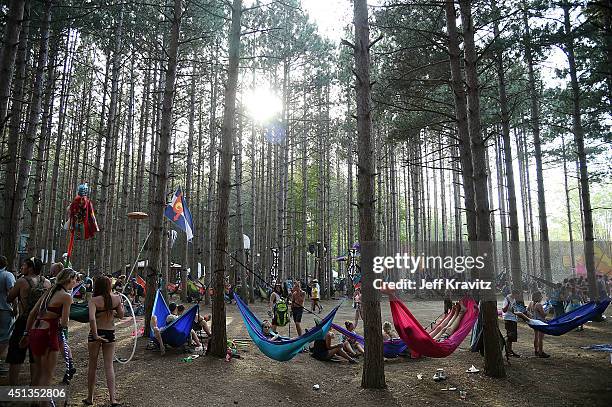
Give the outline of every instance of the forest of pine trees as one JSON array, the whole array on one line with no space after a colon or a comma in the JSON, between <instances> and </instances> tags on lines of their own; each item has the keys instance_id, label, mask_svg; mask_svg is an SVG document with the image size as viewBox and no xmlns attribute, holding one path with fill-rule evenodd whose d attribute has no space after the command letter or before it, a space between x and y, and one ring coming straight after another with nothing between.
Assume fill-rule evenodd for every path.
<instances>
[{"instance_id":1,"label":"forest of pine trees","mask_svg":"<svg viewBox=\"0 0 612 407\"><path fill-rule=\"evenodd\" d=\"M143 258L149 261L144 277L152 285L173 263L204 272L207 283L221 293L226 274L234 284L239 276L245 295L252 301L257 280L241 264L268 280L273 247L279 247L279 278L318 278L327 297L336 272L346 277L345 265L334 260L362 240L364 281L368 281L368 249L392 254L410 245L416 252L439 249L458 254L484 243L493 252L480 278L502 276L520 286L528 274L554 281L584 260L591 294L596 297L594 242L610 242L612 230L611 192L612 4L609 0L590 1L414 0L354 1L354 22L343 28L342 42L321 34L298 0L271 1L169 0L159 1L9 0L0 2L1 53L0 65L0 250L15 267L24 256L60 257L67 250L66 211L80 184L88 183L100 231L91 241L76 241L71 263L84 272L125 273L150 233ZM161 214L178 186L184 191L193 217L194 239L188 244L182 231L172 247L167 235L174 228ZM374 317L365 317L366 339L380 335L380 293L364 289L364 302ZM259 88L270 88L282 105L268 121L254 115L257 105L273 102L248 97ZM213 310L214 332L225 332L223 301ZM362 378L364 387L381 387L384 376ZM147 221L129 220L125 215L136 210L150 214ZM366 361L371 371L383 361L373 351ZM485 365L488 374L503 375L503 364ZM213 345L213 354L225 354L225 336ZM490 348L498 340L484 320ZM250 252L243 250L243 233L251 239ZM152 304L154 291L149 289L147 303Z\"/></svg>"}]
</instances>

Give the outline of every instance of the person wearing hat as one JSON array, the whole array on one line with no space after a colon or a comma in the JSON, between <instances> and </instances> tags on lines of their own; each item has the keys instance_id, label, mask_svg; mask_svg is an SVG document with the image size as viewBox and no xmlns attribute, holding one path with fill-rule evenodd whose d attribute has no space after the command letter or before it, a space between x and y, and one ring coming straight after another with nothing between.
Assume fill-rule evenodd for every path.
<instances>
[{"instance_id":1,"label":"person wearing hat","mask_svg":"<svg viewBox=\"0 0 612 407\"><path fill-rule=\"evenodd\" d=\"M311 299L312 305L310 310L314 312L316 307L318 307L318 313L321 313L322 309L322 307L319 303L320 299L320 286L317 279L313 279L311 282Z\"/></svg>"}]
</instances>

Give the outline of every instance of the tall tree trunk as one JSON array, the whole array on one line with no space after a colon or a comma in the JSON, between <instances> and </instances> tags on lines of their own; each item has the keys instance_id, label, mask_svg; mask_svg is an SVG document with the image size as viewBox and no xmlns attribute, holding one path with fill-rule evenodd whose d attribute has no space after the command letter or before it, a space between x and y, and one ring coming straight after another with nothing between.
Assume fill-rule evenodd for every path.
<instances>
[{"instance_id":1,"label":"tall tree trunk","mask_svg":"<svg viewBox=\"0 0 612 407\"><path fill-rule=\"evenodd\" d=\"M26 1L24 0L11 0L9 6L8 12L6 15L6 22L2 48L0 51L0 136L3 132L5 123L8 104L10 94L11 82L15 65L16 56L20 39L19 39Z\"/></svg>"},{"instance_id":2,"label":"tall tree trunk","mask_svg":"<svg viewBox=\"0 0 612 407\"><path fill-rule=\"evenodd\" d=\"M149 220L151 234L149 245L148 263L146 269L146 283L148 288L145 300L145 332L149 332L151 315L153 310L153 304L157 289L157 279L160 274L160 266L162 254L162 245L165 240L163 233L163 213L166 202L166 192L169 175L170 149L171 145L173 120L172 115L176 78L181 18L183 11L182 0L174 0L171 22L171 31L169 45L167 52L168 58L168 63L166 71L161 114L161 127L158 150L158 164L156 176L157 179L154 200L150 209L151 215Z\"/></svg>"},{"instance_id":3,"label":"tall tree trunk","mask_svg":"<svg viewBox=\"0 0 612 407\"><path fill-rule=\"evenodd\" d=\"M562 134L561 138L562 140L562 151L563 165L564 179L565 199L568 223L567 221L569 239L570 251L570 255L572 275L574 277L576 276L575 261L574 241L573 232L573 226L571 210L570 199L570 189L568 180L567 157L565 140Z\"/></svg>"},{"instance_id":4,"label":"tall tree trunk","mask_svg":"<svg viewBox=\"0 0 612 407\"><path fill-rule=\"evenodd\" d=\"M2 225L6 225L10 222L15 195L15 189L17 181L17 173L19 162L19 156L18 152L21 129L21 122L26 76L26 69L29 59L29 49L28 45L30 26L30 3L27 2L24 12L24 24L22 24L15 66L15 80L13 85L14 89L12 94L13 102L11 108L7 143L6 158L5 180L3 191L3 199L4 207L0 212L0 220ZM13 244L9 242L9 229L4 227L0 227L0 247L7 256L10 254L5 248Z\"/></svg>"},{"instance_id":5,"label":"tall tree trunk","mask_svg":"<svg viewBox=\"0 0 612 407\"><path fill-rule=\"evenodd\" d=\"M505 170L507 186L509 217L510 247L510 266L513 283L512 288L519 291L519 301L523 302L523 293L521 269L520 248L520 241L516 195L510 134L510 111L507 98L505 77L501 45L497 45L495 52L495 60L498 83L498 91L501 120L503 146L505 162ZM499 24L497 19L493 26L495 38L499 38ZM500 14L495 0L491 4L495 15Z\"/></svg>"},{"instance_id":6,"label":"tall tree trunk","mask_svg":"<svg viewBox=\"0 0 612 407\"><path fill-rule=\"evenodd\" d=\"M121 51L124 11L121 5L115 35L115 39L113 53L111 88L111 93L105 136L104 161L102 172L102 178L98 200L97 220L101 230L97 238L96 268L101 273L106 263L106 257L108 257L106 241L107 242L112 231L107 229L110 224L109 219L113 219L109 216L109 198L110 190L112 190L111 181L112 176L111 172L113 149L115 130L118 125L117 107L119 95L119 78L121 67L120 55Z\"/></svg>"},{"instance_id":7,"label":"tall tree trunk","mask_svg":"<svg viewBox=\"0 0 612 407\"><path fill-rule=\"evenodd\" d=\"M196 69L194 64L191 73L191 80L189 93L190 99L189 107L188 128L187 156L185 190L185 196L189 199L193 198L191 194L192 190L193 155L195 127L195 112L196 104L195 100L196 84ZM181 269L181 299L186 302L187 296L187 269L190 268L189 253L189 242L186 238L185 243L183 266Z\"/></svg>"},{"instance_id":8,"label":"tall tree trunk","mask_svg":"<svg viewBox=\"0 0 612 407\"><path fill-rule=\"evenodd\" d=\"M374 167L372 159L374 155L372 135L372 123L369 28L367 0L354 0L354 19L355 33L354 58L356 81L358 151L358 197L359 219L359 239L361 246L361 263L363 295L362 300L363 307L365 346L368 350L365 356L361 384L362 388L386 388L384 368L381 325L380 292L374 289L373 257L378 255L377 251L375 213Z\"/></svg>"},{"instance_id":9,"label":"tall tree trunk","mask_svg":"<svg viewBox=\"0 0 612 407\"><path fill-rule=\"evenodd\" d=\"M459 147L459 155L461 164L467 227L469 241L477 241L476 214L475 210L472 153L470 147L470 137L468 125L468 115L466 97L463 78L461 72L461 67L459 41L459 36L456 24L456 12L453 0L446 0L445 5L446 23L448 35L448 47L450 63L451 83L454 99L457 131Z\"/></svg>"},{"instance_id":10,"label":"tall tree trunk","mask_svg":"<svg viewBox=\"0 0 612 407\"><path fill-rule=\"evenodd\" d=\"M33 187L30 234L28 241L28 255L36 256L36 251L42 248L41 241L41 232L39 224L39 218L41 214L41 200L44 186L43 182L47 150L50 143L52 113L53 107L53 94L55 87L55 68L56 60L59 49L59 45L57 41L53 41L51 47L43 105L43 111L41 129L37 150L35 173Z\"/></svg>"},{"instance_id":11,"label":"tall tree trunk","mask_svg":"<svg viewBox=\"0 0 612 407\"><path fill-rule=\"evenodd\" d=\"M41 99L47 63L52 4L52 0L45 0L43 8L43 15L41 23L39 48L29 109L24 138L21 145L21 160L18 171L16 188L12 205L12 213L8 222L8 234L4 251L7 257L9 266L13 264L17 250L23 222L26 197L29 182L32 160L38 125L40 121Z\"/></svg>"},{"instance_id":12,"label":"tall tree trunk","mask_svg":"<svg viewBox=\"0 0 612 407\"><path fill-rule=\"evenodd\" d=\"M476 204L478 245L481 253L491 253L490 214L487 186L487 178L485 153L486 145L481 133L479 89L477 64L477 56L474 39L475 30L471 14L471 0L459 0L460 5L462 24L464 31L464 47L465 69L467 87L468 117L474 173L475 200ZM505 370L499 340L499 331L497 319L497 303L492 290L487 290L481 301L481 312L483 316L483 338L485 358L485 374L494 377L505 377ZM484 267L480 270L479 277L485 281L493 281L493 272L491 262L491 256L484 256Z\"/></svg>"},{"instance_id":13,"label":"tall tree trunk","mask_svg":"<svg viewBox=\"0 0 612 407\"><path fill-rule=\"evenodd\" d=\"M570 21L570 4L564 2L562 5L564 13L565 43L565 51L568 58L568 63L570 73L572 104L573 133L579 165L580 195L582 206L583 219L585 264L587 273L587 278L589 289L589 298L594 299L600 298L596 286L594 252L594 240L593 223L589 181L589 175L587 165L587 158L584 143L584 131L581 118L580 91L578 80L574 49L574 43L572 29Z\"/></svg>"},{"instance_id":14,"label":"tall tree trunk","mask_svg":"<svg viewBox=\"0 0 612 407\"><path fill-rule=\"evenodd\" d=\"M531 36L528 18L527 9L525 6L523 11L524 33L524 40L525 58L527 63L528 73L528 85L530 100L530 123L533 137L534 147L534 153L536 165L536 173L538 210L540 233L539 237L541 254L541 268L544 279L552 282L549 236L547 220L544 181L540 132L541 132L540 122L539 101L539 96L536 87L535 70L533 56Z\"/></svg>"},{"instance_id":15,"label":"tall tree trunk","mask_svg":"<svg viewBox=\"0 0 612 407\"><path fill-rule=\"evenodd\" d=\"M233 0L232 6L229 45L228 74L225 91L225 101L220 156L218 185L216 238L214 258L214 279L215 299L213 305L213 329L214 335L211 341L210 352L213 356L225 357L227 347L226 318L224 295L224 288L226 265L226 251L228 240L229 209L232 155L233 151L233 142L235 131L236 96L238 81L238 70L240 47L240 39L242 4L242 0Z\"/></svg>"}]
</instances>

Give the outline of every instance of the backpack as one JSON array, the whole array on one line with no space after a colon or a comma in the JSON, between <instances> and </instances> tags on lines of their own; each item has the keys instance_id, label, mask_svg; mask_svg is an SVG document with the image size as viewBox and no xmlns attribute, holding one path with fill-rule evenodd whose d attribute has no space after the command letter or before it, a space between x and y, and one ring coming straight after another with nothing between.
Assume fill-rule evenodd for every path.
<instances>
[{"instance_id":1,"label":"backpack","mask_svg":"<svg viewBox=\"0 0 612 407\"><path fill-rule=\"evenodd\" d=\"M30 289L24 315L27 317L34 307L38 301L44 294L46 291L45 285L44 287L45 279L40 275L38 283L34 287L30 278L25 277L25 278L29 285Z\"/></svg>"},{"instance_id":2,"label":"backpack","mask_svg":"<svg viewBox=\"0 0 612 407\"><path fill-rule=\"evenodd\" d=\"M276 321L278 326L282 327L286 325L289 321L288 312L288 307L287 303L280 301L282 302L277 302L274 308L274 313Z\"/></svg>"}]
</instances>

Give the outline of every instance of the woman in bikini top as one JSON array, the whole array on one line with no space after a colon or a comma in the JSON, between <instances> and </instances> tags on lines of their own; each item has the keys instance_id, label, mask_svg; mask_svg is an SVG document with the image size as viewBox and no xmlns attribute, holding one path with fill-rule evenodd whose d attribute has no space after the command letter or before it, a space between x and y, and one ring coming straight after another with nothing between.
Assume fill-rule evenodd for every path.
<instances>
[{"instance_id":1,"label":"woman in bikini top","mask_svg":"<svg viewBox=\"0 0 612 407\"><path fill-rule=\"evenodd\" d=\"M111 293L111 281L108 277L102 276L95 279L93 295L89 303L90 333L88 339L88 349L89 353L88 370L88 397L82 401L87 405L92 405L93 401L96 379L97 362L100 351L102 349L107 386L109 390L110 400L111 406L118 406L115 389L115 374L113 365L115 344L115 337L114 318L124 318L124 310L120 295Z\"/></svg>"},{"instance_id":2,"label":"woman in bikini top","mask_svg":"<svg viewBox=\"0 0 612 407\"><path fill-rule=\"evenodd\" d=\"M65 269L56 276L56 284L40 298L30 313L26 326L26 333L23 340L23 345L28 343L35 361L39 367L38 373L34 379L34 384L40 386L47 386L51 383L57 360L60 344L59 334L62 328L67 326L72 300L71 291L76 285L77 273L71 269Z\"/></svg>"}]
</instances>

